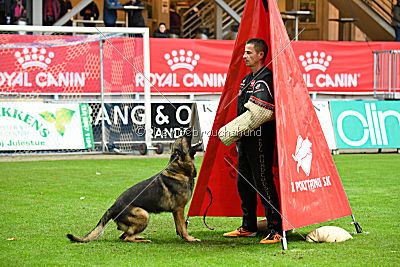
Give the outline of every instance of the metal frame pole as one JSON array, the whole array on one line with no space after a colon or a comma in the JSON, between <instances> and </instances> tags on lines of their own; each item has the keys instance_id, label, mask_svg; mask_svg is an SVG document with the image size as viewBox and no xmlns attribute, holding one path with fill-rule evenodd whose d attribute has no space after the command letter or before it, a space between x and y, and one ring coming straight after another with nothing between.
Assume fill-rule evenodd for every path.
<instances>
[{"instance_id":1,"label":"metal frame pole","mask_svg":"<svg viewBox=\"0 0 400 267\"><path fill-rule=\"evenodd\" d=\"M150 83L149 79L145 79L145 86L144 90L145 94L145 104L144 102L145 108L145 141L147 148L152 148L151 141L151 98ZM150 76L150 57L149 34L149 30L147 27L144 32L143 44L144 66L144 76L149 78Z\"/></svg>"},{"instance_id":2,"label":"metal frame pole","mask_svg":"<svg viewBox=\"0 0 400 267\"><path fill-rule=\"evenodd\" d=\"M393 94L392 96L392 87L391 89L392 84L391 77L392 72L391 65L392 57L392 53L391 51L388 55L389 58L388 63L388 83L389 95L392 99L394 96Z\"/></svg>"},{"instance_id":3,"label":"metal frame pole","mask_svg":"<svg viewBox=\"0 0 400 267\"><path fill-rule=\"evenodd\" d=\"M377 64L376 66L377 62L377 54L374 52L373 51L374 55L374 98L377 98L377 92L376 83L377 67L376 68Z\"/></svg>"},{"instance_id":4,"label":"metal frame pole","mask_svg":"<svg viewBox=\"0 0 400 267\"><path fill-rule=\"evenodd\" d=\"M351 215L353 222L354 226L355 224L356 232L359 233L363 233L363 231L361 227L358 222L357 223L353 214Z\"/></svg>"},{"instance_id":5,"label":"metal frame pole","mask_svg":"<svg viewBox=\"0 0 400 267\"><path fill-rule=\"evenodd\" d=\"M238 15L225 1L221 0L214 0L215 3L219 6L231 17L238 23L240 24L241 20L241 16Z\"/></svg>"},{"instance_id":6,"label":"metal frame pole","mask_svg":"<svg viewBox=\"0 0 400 267\"><path fill-rule=\"evenodd\" d=\"M288 249L287 242L286 231L283 231L282 238L281 237L282 248L283 250L287 250Z\"/></svg>"},{"instance_id":7,"label":"metal frame pole","mask_svg":"<svg viewBox=\"0 0 400 267\"><path fill-rule=\"evenodd\" d=\"M37 0L32 0L32 25L36 25L39 26L43 25L43 1Z\"/></svg>"},{"instance_id":8,"label":"metal frame pole","mask_svg":"<svg viewBox=\"0 0 400 267\"><path fill-rule=\"evenodd\" d=\"M103 47L103 40L100 40L99 50L100 60L100 78L101 98L101 104L100 111L102 115L102 121L101 119L102 124L102 128L101 126L102 132L102 141L101 139L102 147L102 151L104 154L106 146L105 137L105 124L104 117L105 111L104 98L104 92L103 73L103 55L102 51Z\"/></svg>"},{"instance_id":9,"label":"metal frame pole","mask_svg":"<svg viewBox=\"0 0 400 267\"><path fill-rule=\"evenodd\" d=\"M392 70L393 76L393 98L396 98L395 93L396 95L396 59L398 54L393 51L393 63L392 67L393 66Z\"/></svg>"}]
</instances>

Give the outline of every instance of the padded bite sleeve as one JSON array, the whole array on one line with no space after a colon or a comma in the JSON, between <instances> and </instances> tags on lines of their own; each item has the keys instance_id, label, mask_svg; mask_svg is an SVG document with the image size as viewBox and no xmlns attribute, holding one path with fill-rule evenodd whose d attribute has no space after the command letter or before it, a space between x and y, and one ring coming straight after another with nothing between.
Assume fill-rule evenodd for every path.
<instances>
[{"instance_id":1,"label":"padded bite sleeve","mask_svg":"<svg viewBox=\"0 0 400 267\"><path fill-rule=\"evenodd\" d=\"M220 128L219 133L218 131L219 138L224 145L229 146L238 140L245 135L250 133L253 130L257 128L262 124L266 122L274 119L274 113L273 109L261 106L249 101L244 105L248 110L244 113L233 120L224 126Z\"/></svg>"}]
</instances>

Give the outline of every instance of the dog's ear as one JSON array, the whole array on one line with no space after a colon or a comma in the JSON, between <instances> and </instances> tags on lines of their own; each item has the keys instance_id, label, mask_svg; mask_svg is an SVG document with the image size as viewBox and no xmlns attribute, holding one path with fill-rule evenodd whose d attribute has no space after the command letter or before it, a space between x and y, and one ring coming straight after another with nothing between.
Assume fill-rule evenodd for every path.
<instances>
[{"instance_id":1,"label":"dog's ear","mask_svg":"<svg viewBox=\"0 0 400 267\"><path fill-rule=\"evenodd\" d=\"M193 146L190 150L190 156L193 158L195 155L197 151L198 150L194 147Z\"/></svg>"},{"instance_id":2,"label":"dog's ear","mask_svg":"<svg viewBox=\"0 0 400 267\"><path fill-rule=\"evenodd\" d=\"M194 145L190 148L190 154L192 158L193 158L196 153L196 152L201 151L203 150L203 146L202 142L200 142Z\"/></svg>"}]
</instances>

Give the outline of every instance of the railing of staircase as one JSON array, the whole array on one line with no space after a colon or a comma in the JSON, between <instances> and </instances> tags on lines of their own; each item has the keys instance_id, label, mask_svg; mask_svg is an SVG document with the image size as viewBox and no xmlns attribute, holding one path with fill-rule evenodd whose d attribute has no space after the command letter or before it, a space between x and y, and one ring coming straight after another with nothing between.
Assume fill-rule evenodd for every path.
<instances>
[{"instance_id":1,"label":"railing of staircase","mask_svg":"<svg viewBox=\"0 0 400 267\"><path fill-rule=\"evenodd\" d=\"M392 18L392 9L395 4L395 0L361 0L367 5L383 19L390 24L391 24Z\"/></svg>"},{"instance_id":2,"label":"railing of staircase","mask_svg":"<svg viewBox=\"0 0 400 267\"><path fill-rule=\"evenodd\" d=\"M216 22L216 17L215 13L216 3L211 0L199 0L192 6L186 11L182 15L182 25L181 32L183 38L195 38L197 33L202 30L206 30L207 32L208 38L216 38L215 28ZM245 0L224 0L228 6L238 14L241 15L243 12L245 4ZM236 26L237 22L224 11L222 18L222 31L224 32L229 31L232 26ZM197 12L194 10L198 10Z\"/></svg>"}]
</instances>

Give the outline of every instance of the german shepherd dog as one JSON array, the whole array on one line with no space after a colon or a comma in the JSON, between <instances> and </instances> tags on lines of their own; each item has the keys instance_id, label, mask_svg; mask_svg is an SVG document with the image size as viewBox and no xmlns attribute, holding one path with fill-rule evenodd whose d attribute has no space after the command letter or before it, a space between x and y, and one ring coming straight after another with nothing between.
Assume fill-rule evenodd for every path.
<instances>
[{"instance_id":1,"label":"german shepherd dog","mask_svg":"<svg viewBox=\"0 0 400 267\"><path fill-rule=\"evenodd\" d=\"M121 194L115 202L105 213L100 220L97 225L90 233L83 237L78 237L69 233L67 236L71 241L80 242L90 242L99 239L103 234L105 226L112 218L117 225L117 229L124 232L118 237L126 242L152 242L149 240L145 240L136 235L145 230L149 222L149 213L172 212L174 218L176 229L176 233L183 239L190 242L200 242L200 240L188 235L184 217L184 209L191 197L194 186L194 179L197 173L194 161L194 154L201 148L201 143L191 146L192 132L189 128L183 136L177 139L173 144L169 163L165 169L156 175L133 186Z\"/></svg>"}]
</instances>

